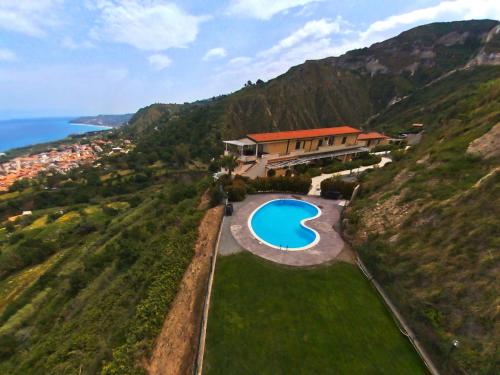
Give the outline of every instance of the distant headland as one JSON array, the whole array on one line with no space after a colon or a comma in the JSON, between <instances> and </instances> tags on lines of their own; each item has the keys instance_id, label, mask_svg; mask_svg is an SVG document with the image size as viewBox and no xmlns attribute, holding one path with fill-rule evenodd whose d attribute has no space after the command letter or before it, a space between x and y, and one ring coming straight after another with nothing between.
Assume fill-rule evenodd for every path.
<instances>
[{"instance_id":1,"label":"distant headland","mask_svg":"<svg viewBox=\"0 0 500 375\"><path fill-rule=\"evenodd\" d=\"M127 123L132 118L133 114L129 113L129 114L105 115L100 114L96 116L84 116L71 120L70 119L70 123L77 124L83 124L114 127L119 127Z\"/></svg>"}]
</instances>

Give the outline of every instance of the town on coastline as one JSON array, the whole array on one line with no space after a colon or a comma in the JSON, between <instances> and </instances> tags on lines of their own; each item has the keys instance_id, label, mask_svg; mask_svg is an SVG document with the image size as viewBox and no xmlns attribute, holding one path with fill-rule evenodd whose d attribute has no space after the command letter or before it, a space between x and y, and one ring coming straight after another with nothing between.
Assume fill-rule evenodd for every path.
<instances>
[{"instance_id":1,"label":"town on coastline","mask_svg":"<svg viewBox=\"0 0 500 375\"><path fill-rule=\"evenodd\" d=\"M17 181L24 179L30 179L36 177L42 172L61 173L65 173L70 170L85 164L91 164L103 155L111 155L117 153L128 153L133 147L131 140L120 140L119 144L110 140L98 139L93 139L86 143L81 143L62 144L56 147L43 152L22 156L16 157L0 164L0 191L8 191L11 186Z\"/></svg>"}]
</instances>

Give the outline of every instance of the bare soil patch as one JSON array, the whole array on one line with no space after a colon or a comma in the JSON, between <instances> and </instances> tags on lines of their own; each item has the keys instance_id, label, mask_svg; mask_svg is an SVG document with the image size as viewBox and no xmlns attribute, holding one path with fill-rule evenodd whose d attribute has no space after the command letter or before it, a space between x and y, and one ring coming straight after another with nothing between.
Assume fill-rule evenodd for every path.
<instances>
[{"instance_id":1,"label":"bare soil patch","mask_svg":"<svg viewBox=\"0 0 500 375\"><path fill-rule=\"evenodd\" d=\"M214 253L220 224L224 207L220 206L208 210L200 224L198 238L195 248L195 253L191 263L185 273L176 297L167 315L161 332L157 339L155 347L147 369L150 375L172 375L192 373L197 351L201 319L203 312L203 302L210 269L211 257Z\"/></svg>"},{"instance_id":2,"label":"bare soil patch","mask_svg":"<svg viewBox=\"0 0 500 375\"><path fill-rule=\"evenodd\" d=\"M487 158L492 158L496 157L500 155L500 123L497 123L491 130L480 137L471 142L468 147L467 152Z\"/></svg>"}]
</instances>

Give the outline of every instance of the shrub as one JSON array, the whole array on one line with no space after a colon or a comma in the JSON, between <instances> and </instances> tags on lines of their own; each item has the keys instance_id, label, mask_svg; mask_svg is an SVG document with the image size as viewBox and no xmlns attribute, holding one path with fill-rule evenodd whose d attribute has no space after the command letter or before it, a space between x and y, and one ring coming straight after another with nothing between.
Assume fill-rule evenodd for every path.
<instances>
[{"instance_id":1,"label":"shrub","mask_svg":"<svg viewBox=\"0 0 500 375\"><path fill-rule=\"evenodd\" d=\"M0 360L4 360L10 357L14 354L16 353L17 348L19 344L17 339L16 338L13 334L5 334L0 336Z\"/></svg>"},{"instance_id":2,"label":"shrub","mask_svg":"<svg viewBox=\"0 0 500 375\"><path fill-rule=\"evenodd\" d=\"M209 192L210 198L210 204L209 202L210 207L214 207L218 205L223 201L224 195L219 184L211 188Z\"/></svg>"},{"instance_id":3,"label":"shrub","mask_svg":"<svg viewBox=\"0 0 500 375\"><path fill-rule=\"evenodd\" d=\"M119 211L116 209L107 205L103 205L102 207L103 213L109 216L114 216L118 215Z\"/></svg>"},{"instance_id":4,"label":"shrub","mask_svg":"<svg viewBox=\"0 0 500 375\"><path fill-rule=\"evenodd\" d=\"M370 159L371 156L369 152L364 152L357 154L355 158L356 159L365 160Z\"/></svg>"},{"instance_id":5,"label":"shrub","mask_svg":"<svg viewBox=\"0 0 500 375\"><path fill-rule=\"evenodd\" d=\"M321 175L321 173L322 173L320 168L311 168L307 171L307 175L311 177L315 177Z\"/></svg>"},{"instance_id":6,"label":"shrub","mask_svg":"<svg viewBox=\"0 0 500 375\"><path fill-rule=\"evenodd\" d=\"M333 178L327 179L321 182L321 197L329 199L339 199L341 196L345 199L350 199L353 191L357 183L351 182L347 182L337 177Z\"/></svg>"},{"instance_id":7,"label":"shrub","mask_svg":"<svg viewBox=\"0 0 500 375\"><path fill-rule=\"evenodd\" d=\"M402 150L396 150L391 152L391 156L393 161L398 161L402 159L403 159L404 155L404 151Z\"/></svg>"},{"instance_id":8,"label":"shrub","mask_svg":"<svg viewBox=\"0 0 500 375\"><path fill-rule=\"evenodd\" d=\"M63 215L62 211L59 210L59 211L48 214L47 219L47 223L51 223L55 221Z\"/></svg>"},{"instance_id":9,"label":"shrub","mask_svg":"<svg viewBox=\"0 0 500 375\"><path fill-rule=\"evenodd\" d=\"M328 174L331 173L335 173L345 169L345 165L339 162L340 163L334 163L326 166L322 168L322 173Z\"/></svg>"},{"instance_id":10,"label":"shrub","mask_svg":"<svg viewBox=\"0 0 500 375\"><path fill-rule=\"evenodd\" d=\"M197 195L197 191L195 186L191 184L188 184L180 183L173 186L170 192L169 198L169 202L172 203L177 203L185 199L193 198L193 197Z\"/></svg>"},{"instance_id":11,"label":"shrub","mask_svg":"<svg viewBox=\"0 0 500 375\"><path fill-rule=\"evenodd\" d=\"M16 229L14 223L10 221L6 224L5 228L8 233L13 233L15 230Z\"/></svg>"},{"instance_id":12,"label":"shrub","mask_svg":"<svg viewBox=\"0 0 500 375\"><path fill-rule=\"evenodd\" d=\"M234 184L226 187L226 193L227 191L229 201L236 202L242 201L245 199L246 195L246 188L244 184Z\"/></svg>"},{"instance_id":13,"label":"shrub","mask_svg":"<svg viewBox=\"0 0 500 375\"><path fill-rule=\"evenodd\" d=\"M276 175L276 171L274 169L270 169L269 171L268 169L267 176L270 177L274 177Z\"/></svg>"},{"instance_id":14,"label":"shrub","mask_svg":"<svg viewBox=\"0 0 500 375\"><path fill-rule=\"evenodd\" d=\"M276 177L262 178L258 178L252 181L251 180L251 185L256 191L263 192L275 191L284 192L291 192L296 193L307 194L310 188L311 184L311 178L306 176L296 176L292 177L282 176L274 176Z\"/></svg>"},{"instance_id":15,"label":"shrub","mask_svg":"<svg viewBox=\"0 0 500 375\"><path fill-rule=\"evenodd\" d=\"M361 160L361 166L367 166L376 164L380 163L381 159L382 159L380 156L376 155L370 155L370 157Z\"/></svg>"},{"instance_id":16,"label":"shrub","mask_svg":"<svg viewBox=\"0 0 500 375\"><path fill-rule=\"evenodd\" d=\"M372 152L377 152L390 151L395 150L402 147L402 145L394 144L387 144L385 145L379 145L375 146L372 150Z\"/></svg>"},{"instance_id":17,"label":"shrub","mask_svg":"<svg viewBox=\"0 0 500 375\"><path fill-rule=\"evenodd\" d=\"M299 164L301 165L296 165L294 168L295 173L298 174L305 174L308 169L308 165L304 164Z\"/></svg>"}]
</instances>

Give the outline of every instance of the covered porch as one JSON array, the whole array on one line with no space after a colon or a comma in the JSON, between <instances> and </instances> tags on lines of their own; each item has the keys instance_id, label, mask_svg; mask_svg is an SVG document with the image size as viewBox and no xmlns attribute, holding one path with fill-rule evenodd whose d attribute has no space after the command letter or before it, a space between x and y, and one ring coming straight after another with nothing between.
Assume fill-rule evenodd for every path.
<instances>
[{"instance_id":1,"label":"covered porch","mask_svg":"<svg viewBox=\"0 0 500 375\"><path fill-rule=\"evenodd\" d=\"M238 161L245 163L255 161L258 156L258 144L250 139L245 137L240 139L223 141L225 145L225 150L224 155L234 155Z\"/></svg>"}]
</instances>

